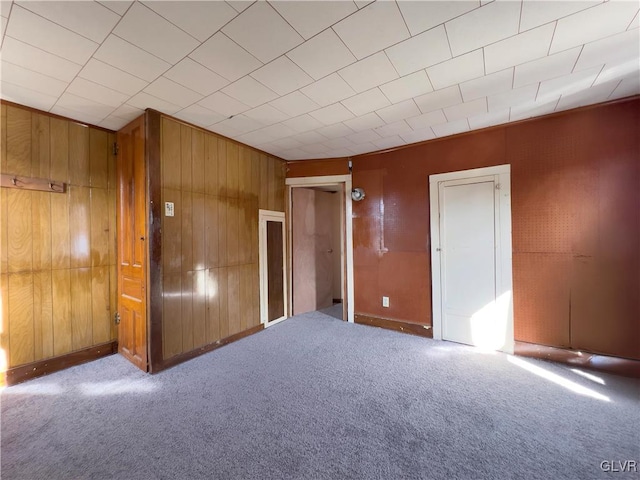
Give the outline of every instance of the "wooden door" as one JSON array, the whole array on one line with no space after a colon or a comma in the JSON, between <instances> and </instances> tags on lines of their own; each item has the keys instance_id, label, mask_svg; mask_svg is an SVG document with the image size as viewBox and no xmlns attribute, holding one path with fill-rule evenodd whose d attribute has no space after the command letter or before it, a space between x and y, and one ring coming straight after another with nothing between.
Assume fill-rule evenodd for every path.
<instances>
[{"instance_id":1,"label":"wooden door","mask_svg":"<svg viewBox=\"0 0 640 480\"><path fill-rule=\"evenodd\" d=\"M147 251L146 244L147 233L145 147L144 132L144 115L122 128L117 134L117 141L119 148L117 159L117 179L118 183L117 210L118 217L117 225L118 311L120 319L118 334L118 352L141 369L147 372L147 335L146 290Z\"/></svg>"}]
</instances>

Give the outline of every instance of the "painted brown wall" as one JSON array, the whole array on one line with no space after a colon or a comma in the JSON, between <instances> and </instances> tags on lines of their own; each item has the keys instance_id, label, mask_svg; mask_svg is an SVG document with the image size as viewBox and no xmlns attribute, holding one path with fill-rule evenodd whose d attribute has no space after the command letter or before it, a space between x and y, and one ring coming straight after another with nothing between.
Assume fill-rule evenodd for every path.
<instances>
[{"instance_id":1,"label":"painted brown wall","mask_svg":"<svg viewBox=\"0 0 640 480\"><path fill-rule=\"evenodd\" d=\"M2 299L1 347L9 368L63 355L115 340L117 333L112 318L115 306L115 158L110 151L115 139L113 133L17 106L3 103L1 107L0 131L1 155L0 169L2 173L49 179L69 183L65 194L4 188L0 188L0 264Z\"/></svg>"},{"instance_id":2,"label":"painted brown wall","mask_svg":"<svg viewBox=\"0 0 640 480\"><path fill-rule=\"evenodd\" d=\"M640 138L640 98L561 114L431 142L386 153L353 157L353 186L365 188L366 199L353 205L355 313L431 325L431 304L428 176L432 174L511 163L515 340L561 347L566 347L631 358L640 358ZM382 295L390 296L391 308L381 308Z\"/></svg>"},{"instance_id":3,"label":"painted brown wall","mask_svg":"<svg viewBox=\"0 0 640 480\"><path fill-rule=\"evenodd\" d=\"M345 175L349 174L348 158L339 158L337 159L309 160L287 162L287 171L286 176L289 178L318 176L337 175Z\"/></svg>"},{"instance_id":4,"label":"painted brown wall","mask_svg":"<svg viewBox=\"0 0 640 480\"><path fill-rule=\"evenodd\" d=\"M162 217L163 355L165 360L191 351L259 325L258 209L284 211L284 162L237 143L163 116L161 123L161 168L162 202L174 202L175 217Z\"/></svg>"}]
</instances>

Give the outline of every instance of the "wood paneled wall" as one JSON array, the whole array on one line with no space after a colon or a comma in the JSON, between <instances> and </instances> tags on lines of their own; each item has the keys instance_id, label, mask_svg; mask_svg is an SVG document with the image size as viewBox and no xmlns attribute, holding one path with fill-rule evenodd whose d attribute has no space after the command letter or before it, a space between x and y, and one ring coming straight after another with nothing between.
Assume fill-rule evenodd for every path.
<instances>
[{"instance_id":1,"label":"wood paneled wall","mask_svg":"<svg viewBox=\"0 0 640 480\"><path fill-rule=\"evenodd\" d=\"M115 140L112 133L34 111L2 103L0 124L1 158L1 173L44 178L68 183L67 192L63 194L6 188L0 188L0 273L2 296L2 320L0 342L8 368L62 355L112 341L117 333L112 320L115 304L115 160L110 147Z\"/></svg>"},{"instance_id":2,"label":"wood paneled wall","mask_svg":"<svg viewBox=\"0 0 640 480\"><path fill-rule=\"evenodd\" d=\"M640 98L578 110L430 142L386 153L353 157L353 185L364 188L367 195L365 201L353 203L353 224L356 313L427 325L431 324L431 291L428 176L432 174L503 164L511 164L514 312L515 339L520 341L578 349L622 357L640 359L640 129ZM384 295L391 296L391 308L382 308L380 299Z\"/></svg>"},{"instance_id":3,"label":"wood paneled wall","mask_svg":"<svg viewBox=\"0 0 640 480\"><path fill-rule=\"evenodd\" d=\"M163 352L164 360L191 351L259 325L258 209L284 211L284 165L282 161L232 141L163 116L161 122L161 165L162 203L174 202L175 217L162 217Z\"/></svg>"}]
</instances>

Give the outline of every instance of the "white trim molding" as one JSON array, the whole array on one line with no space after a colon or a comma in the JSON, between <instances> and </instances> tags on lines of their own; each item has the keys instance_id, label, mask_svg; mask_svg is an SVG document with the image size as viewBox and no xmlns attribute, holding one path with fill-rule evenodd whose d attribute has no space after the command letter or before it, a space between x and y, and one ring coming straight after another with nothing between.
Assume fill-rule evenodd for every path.
<instances>
[{"instance_id":1,"label":"white trim molding","mask_svg":"<svg viewBox=\"0 0 640 480\"><path fill-rule=\"evenodd\" d=\"M288 288L287 284L286 251L286 243L285 213L260 209L259 212L259 262L260 284L260 319L265 328L280 322L288 318ZM267 221L277 222L282 224L283 260L282 270L283 278L283 315L276 319L269 321L268 314L269 310L268 299L268 273L267 250Z\"/></svg>"}]
</instances>

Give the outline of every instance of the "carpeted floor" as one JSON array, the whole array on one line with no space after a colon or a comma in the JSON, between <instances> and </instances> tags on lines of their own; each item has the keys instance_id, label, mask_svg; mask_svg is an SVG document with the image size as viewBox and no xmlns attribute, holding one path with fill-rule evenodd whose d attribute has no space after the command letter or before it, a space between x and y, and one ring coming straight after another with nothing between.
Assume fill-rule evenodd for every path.
<instances>
[{"instance_id":1,"label":"carpeted floor","mask_svg":"<svg viewBox=\"0 0 640 480\"><path fill-rule=\"evenodd\" d=\"M473 348L344 322L320 313L310 313L289 320L155 376L146 375L116 355L6 389L2 392L1 475L3 480L128 479L524 479L555 479L638 478L638 474L606 473L600 467L602 461L640 460L640 384L637 380L601 374L588 378L564 366L496 353L483 353Z\"/></svg>"}]
</instances>

